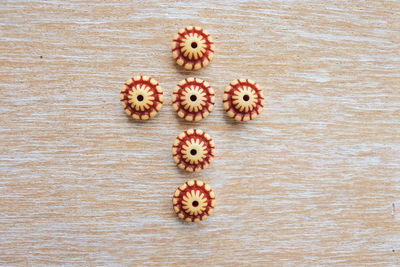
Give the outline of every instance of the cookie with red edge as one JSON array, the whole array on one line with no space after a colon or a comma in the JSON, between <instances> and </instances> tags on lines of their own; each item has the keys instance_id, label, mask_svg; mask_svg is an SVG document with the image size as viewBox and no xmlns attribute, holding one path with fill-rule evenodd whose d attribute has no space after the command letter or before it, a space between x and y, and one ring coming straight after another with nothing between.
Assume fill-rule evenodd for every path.
<instances>
[{"instance_id":1,"label":"cookie with red edge","mask_svg":"<svg viewBox=\"0 0 400 267\"><path fill-rule=\"evenodd\" d=\"M246 121L251 120L258 116L262 112L264 104L264 99L263 90L253 81L249 79L238 79L231 82L229 86L225 90L223 96L223 106L228 116L233 118L238 121Z\"/></svg>"},{"instance_id":2,"label":"cookie with red edge","mask_svg":"<svg viewBox=\"0 0 400 267\"><path fill-rule=\"evenodd\" d=\"M180 219L189 222L197 222L205 219L212 214L215 206L215 195L213 191L207 183L206 185L203 181L197 180L190 180L185 183L178 188L175 192L173 199L173 206L174 210Z\"/></svg>"},{"instance_id":3,"label":"cookie with red edge","mask_svg":"<svg viewBox=\"0 0 400 267\"><path fill-rule=\"evenodd\" d=\"M188 121L198 121L208 116L213 109L215 102L215 93L209 84L209 83L201 79L195 78L188 78L183 80L178 84L174 90L172 99L173 103L173 107L175 111L177 111L178 116Z\"/></svg>"},{"instance_id":4,"label":"cookie with red edge","mask_svg":"<svg viewBox=\"0 0 400 267\"><path fill-rule=\"evenodd\" d=\"M158 82L153 78L146 76L135 76L127 81L122 87L120 94L120 100L127 114L133 118L139 120L147 120L150 118L155 116L160 110L163 104L163 92Z\"/></svg>"},{"instance_id":5,"label":"cookie with red edge","mask_svg":"<svg viewBox=\"0 0 400 267\"><path fill-rule=\"evenodd\" d=\"M173 39L172 46L172 55L175 60L177 64L183 67L188 70L197 70L207 66L213 58L215 48L211 37L209 33L200 27L190 26L180 30Z\"/></svg>"},{"instance_id":6,"label":"cookie with red edge","mask_svg":"<svg viewBox=\"0 0 400 267\"><path fill-rule=\"evenodd\" d=\"M215 147L213 139L206 133L201 130L197 129L189 129L189 130L182 132L175 140L173 144L172 152L174 160L179 168L192 172L196 171L196 172L208 167L212 161L214 157L215 153Z\"/></svg>"}]
</instances>

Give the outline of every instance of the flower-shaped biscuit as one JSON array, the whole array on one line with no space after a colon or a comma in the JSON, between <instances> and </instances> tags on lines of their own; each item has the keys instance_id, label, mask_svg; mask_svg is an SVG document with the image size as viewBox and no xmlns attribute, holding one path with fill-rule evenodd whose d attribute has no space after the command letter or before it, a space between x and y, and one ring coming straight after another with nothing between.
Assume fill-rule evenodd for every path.
<instances>
[{"instance_id":1,"label":"flower-shaped biscuit","mask_svg":"<svg viewBox=\"0 0 400 267\"><path fill-rule=\"evenodd\" d=\"M136 76L127 81L123 86L121 90L120 96L120 100L127 114L135 119L142 120L146 120L150 118L155 116L161 108L163 103L163 93L161 88L156 80L150 77L146 76Z\"/></svg>"},{"instance_id":2,"label":"flower-shaped biscuit","mask_svg":"<svg viewBox=\"0 0 400 267\"><path fill-rule=\"evenodd\" d=\"M207 183L206 185L203 181L195 180L190 180L185 183L178 188L175 192L173 199L173 207L179 218L188 222L197 222L206 219L210 215L211 215L215 206L215 195L213 191Z\"/></svg>"},{"instance_id":3,"label":"flower-shaped biscuit","mask_svg":"<svg viewBox=\"0 0 400 267\"><path fill-rule=\"evenodd\" d=\"M180 169L184 169L191 172L198 171L208 167L213 159L215 152L215 147L213 139L206 133L201 130L195 129L190 129L183 132L178 136L174 142L172 152L174 160Z\"/></svg>"},{"instance_id":4,"label":"flower-shaped biscuit","mask_svg":"<svg viewBox=\"0 0 400 267\"><path fill-rule=\"evenodd\" d=\"M198 121L208 116L213 109L215 102L215 93L214 91L207 82L197 78L188 78L181 81L174 90L172 101L173 101L173 107L177 112L178 116L188 121Z\"/></svg>"},{"instance_id":5,"label":"flower-shaped biscuit","mask_svg":"<svg viewBox=\"0 0 400 267\"><path fill-rule=\"evenodd\" d=\"M223 106L228 116L233 118L239 121L246 121L254 119L256 116L262 112L264 104L264 100L263 91L254 81L247 79L238 79L231 82L229 86L225 90L223 96Z\"/></svg>"},{"instance_id":6,"label":"flower-shaped biscuit","mask_svg":"<svg viewBox=\"0 0 400 267\"><path fill-rule=\"evenodd\" d=\"M176 60L177 64L189 70L197 70L202 68L208 65L213 58L214 50L214 44L210 35L204 30L200 27L190 26L180 30L173 39L172 46L172 54L174 59Z\"/></svg>"}]
</instances>

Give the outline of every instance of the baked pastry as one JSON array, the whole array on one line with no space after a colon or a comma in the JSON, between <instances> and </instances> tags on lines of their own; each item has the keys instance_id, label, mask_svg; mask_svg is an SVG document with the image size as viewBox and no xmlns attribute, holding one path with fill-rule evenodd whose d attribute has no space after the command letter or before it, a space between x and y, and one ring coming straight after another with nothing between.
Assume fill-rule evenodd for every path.
<instances>
[{"instance_id":1,"label":"baked pastry","mask_svg":"<svg viewBox=\"0 0 400 267\"><path fill-rule=\"evenodd\" d=\"M175 60L177 64L183 67L188 70L197 70L202 68L206 66L210 63L213 58L215 48L211 37L209 33L200 27L190 26L180 30L173 39L172 44L172 55Z\"/></svg>"},{"instance_id":2,"label":"baked pastry","mask_svg":"<svg viewBox=\"0 0 400 267\"><path fill-rule=\"evenodd\" d=\"M136 76L127 81L122 87L120 94L120 100L127 114L133 118L139 120L147 120L150 118L155 116L160 110L163 104L163 92L159 84L155 79L148 76Z\"/></svg>"},{"instance_id":3,"label":"baked pastry","mask_svg":"<svg viewBox=\"0 0 400 267\"><path fill-rule=\"evenodd\" d=\"M209 83L201 79L195 78L188 78L183 80L178 84L174 90L172 98L173 106L174 110L177 111L178 116L188 121L198 121L208 116L213 109L215 102L215 93L209 84Z\"/></svg>"},{"instance_id":4,"label":"baked pastry","mask_svg":"<svg viewBox=\"0 0 400 267\"><path fill-rule=\"evenodd\" d=\"M225 90L223 96L223 106L228 116L233 118L239 121L246 121L251 120L258 116L262 112L264 104L264 100L263 91L255 82L249 79L238 79L231 82L229 86Z\"/></svg>"},{"instance_id":5,"label":"baked pastry","mask_svg":"<svg viewBox=\"0 0 400 267\"><path fill-rule=\"evenodd\" d=\"M206 185L203 181L195 180L190 180L185 183L178 188L175 192L173 198L173 207L175 211L179 218L188 222L197 222L205 219L212 214L215 206L215 195L213 191L207 183Z\"/></svg>"},{"instance_id":6,"label":"baked pastry","mask_svg":"<svg viewBox=\"0 0 400 267\"><path fill-rule=\"evenodd\" d=\"M213 139L206 133L201 130L195 129L189 129L189 130L182 132L175 140L173 144L172 152L174 160L180 169L184 169L191 172L196 172L208 167L212 161L214 157L215 151L215 147Z\"/></svg>"}]
</instances>

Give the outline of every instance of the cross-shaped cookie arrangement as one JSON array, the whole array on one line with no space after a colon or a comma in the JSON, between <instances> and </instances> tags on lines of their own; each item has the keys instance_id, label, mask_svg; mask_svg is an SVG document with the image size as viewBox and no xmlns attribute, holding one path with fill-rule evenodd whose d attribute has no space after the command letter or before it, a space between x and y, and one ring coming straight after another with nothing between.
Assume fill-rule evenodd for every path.
<instances>
[{"instance_id":1,"label":"cross-shaped cookie arrangement","mask_svg":"<svg viewBox=\"0 0 400 267\"><path fill-rule=\"evenodd\" d=\"M147 120L155 116L161 109L164 101L162 88L156 80L148 76L134 76L123 85L120 94L120 100L127 114L136 120ZM215 102L215 92L208 82L198 78L190 77L179 82L173 92L172 99L172 105L178 116L183 119L194 122L199 121L207 117L213 110ZM200 27L194 27L190 26L180 30L174 37L172 43L172 55L177 64L188 70L198 70L209 65L213 58L215 49L214 43L209 33ZM210 135L199 129L189 129L179 134L172 145L172 156L178 167L190 172L198 172L208 167L215 155L215 144ZM264 104L263 90L253 81L249 79L236 79L229 84L224 91L222 102L227 115L238 121L248 121L254 119L262 112ZM178 187L173 196L173 207L179 218L189 222L196 222L204 219L211 215L215 206L215 194L209 185L199 180L191 180Z\"/></svg>"}]
</instances>

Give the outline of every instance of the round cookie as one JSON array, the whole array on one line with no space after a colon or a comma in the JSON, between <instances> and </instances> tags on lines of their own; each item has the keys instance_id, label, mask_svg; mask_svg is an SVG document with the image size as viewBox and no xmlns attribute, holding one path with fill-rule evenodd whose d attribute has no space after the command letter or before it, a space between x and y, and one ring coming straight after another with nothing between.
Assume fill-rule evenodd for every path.
<instances>
[{"instance_id":1,"label":"round cookie","mask_svg":"<svg viewBox=\"0 0 400 267\"><path fill-rule=\"evenodd\" d=\"M201 130L195 129L189 129L189 130L182 132L175 140L173 144L172 153L175 162L179 168L192 172L196 172L201 170L207 168L212 161L214 157L215 153L215 145L213 139L206 133Z\"/></svg>"},{"instance_id":2,"label":"round cookie","mask_svg":"<svg viewBox=\"0 0 400 267\"><path fill-rule=\"evenodd\" d=\"M183 80L178 84L174 90L172 99L173 103L173 107L175 111L177 111L178 116L188 121L198 121L206 118L213 109L215 102L215 92L207 82L201 79L195 78L188 78Z\"/></svg>"},{"instance_id":3,"label":"round cookie","mask_svg":"<svg viewBox=\"0 0 400 267\"><path fill-rule=\"evenodd\" d=\"M263 91L255 82L249 79L238 79L231 82L229 86L225 90L223 96L223 106L228 116L233 118L239 121L246 121L251 120L258 116L262 112L264 104L264 100Z\"/></svg>"},{"instance_id":4,"label":"round cookie","mask_svg":"<svg viewBox=\"0 0 400 267\"><path fill-rule=\"evenodd\" d=\"M172 55L175 60L177 64L183 67L188 70L197 70L207 66L213 58L215 48L211 37L209 33L200 27L190 26L180 30L173 39L172 44Z\"/></svg>"},{"instance_id":5,"label":"round cookie","mask_svg":"<svg viewBox=\"0 0 400 267\"><path fill-rule=\"evenodd\" d=\"M203 181L195 180L190 180L185 183L178 188L175 192L172 200L174 210L180 219L189 222L197 222L205 219L212 214L215 206L215 195L213 191L207 183L206 185Z\"/></svg>"},{"instance_id":6,"label":"round cookie","mask_svg":"<svg viewBox=\"0 0 400 267\"><path fill-rule=\"evenodd\" d=\"M136 76L127 81L123 86L120 93L120 100L127 114L133 118L139 120L147 120L150 118L155 116L160 110L163 104L163 92L160 86L156 80L150 77L146 76Z\"/></svg>"}]
</instances>

